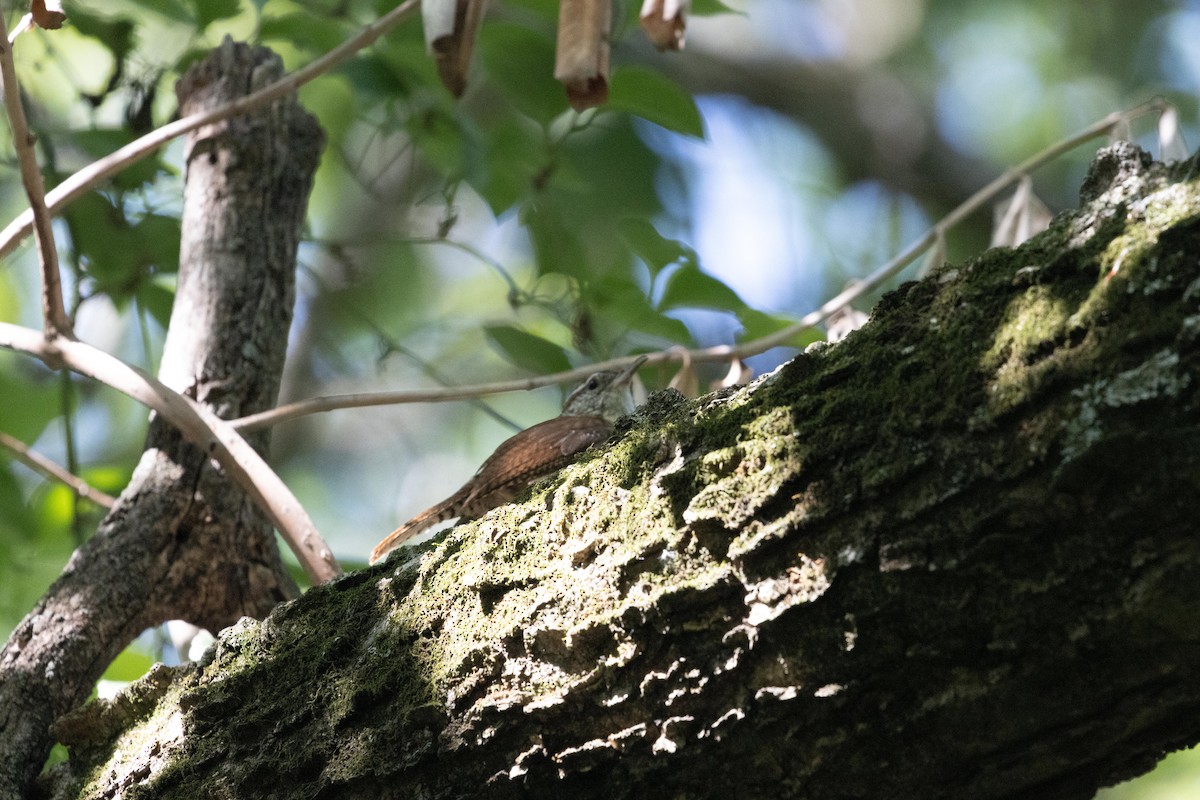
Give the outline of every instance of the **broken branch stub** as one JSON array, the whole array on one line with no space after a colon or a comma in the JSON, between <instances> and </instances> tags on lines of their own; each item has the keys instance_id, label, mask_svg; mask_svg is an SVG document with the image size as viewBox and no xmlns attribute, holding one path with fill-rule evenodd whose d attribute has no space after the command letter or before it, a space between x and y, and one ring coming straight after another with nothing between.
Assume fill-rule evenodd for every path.
<instances>
[{"instance_id":1,"label":"broken branch stub","mask_svg":"<svg viewBox=\"0 0 1200 800\"><path fill-rule=\"evenodd\" d=\"M481 23L487 7L487 0L423 0L421 8L427 51L434 58L440 80L455 97L461 97L466 88L468 71Z\"/></svg>"},{"instance_id":2,"label":"broken branch stub","mask_svg":"<svg viewBox=\"0 0 1200 800\"><path fill-rule=\"evenodd\" d=\"M554 77L565 86L569 102L576 111L582 111L607 102L610 62L611 0L562 0L560 7Z\"/></svg>"}]
</instances>

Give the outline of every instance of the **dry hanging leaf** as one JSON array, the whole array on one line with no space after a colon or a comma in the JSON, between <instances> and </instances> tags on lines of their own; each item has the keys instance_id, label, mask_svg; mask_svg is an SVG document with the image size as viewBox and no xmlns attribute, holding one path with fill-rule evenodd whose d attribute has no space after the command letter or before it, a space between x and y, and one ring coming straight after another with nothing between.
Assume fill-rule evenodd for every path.
<instances>
[{"instance_id":1,"label":"dry hanging leaf","mask_svg":"<svg viewBox=\"0 0 1200 800\"><path fill-rule=\"evenodd\" d=\"M1132 142L1134 140L1129 120L1125 116L1121 116L1119 120L1111 126L1108 132L1108 142L1110 145L1119 141L1127 141Z\"/></svg>"},{"instance_id":2,"label":"dry hanging leaf","mask_svg":"<svg viewBox=\"0 0 1200 800\"><path fill-rule=\"evenodd\" d=\"M609 41L611 26L611 0L561 0L556 49L555 78L565 86L570 104L578 111L603 104L607 100L610 65Z\"/></svg>"},{"instance_id":3,"label":"dry hanging leaf","mask_svg":"<svg viewBox=\"0 0 1200 800\"><path fill-rule=\"evenodd\" d=\"M740 358L735 357L731 362L729 370L725 376L713 384L712 389L724 388L747 383L753 375L753 370L744 364Z\"/></svg>"},{"instance_id":4,"label":"dry hanging leaf","mask_svg":"<svg viewBox=\"0 0 1200 800\"><path fill-rule=\"evenodd\" d=\"M991 247L1001 246L1016 247L1033 236L1047 229L1053 216L1049 209L1032 191L1032 180L1026 175L1021 178L1011 200L996 204L994 211L994 222Z\"/></svg>"},{"instance_id":5,"label":"dry hanging leaf","mask_svg":"<svg viewBox=\"0 0 1200 800\"><path fill-rule=\"evenodd\" d=\"M1158 133L1160 149L1160 160L1166 163L1186 160L1189 154L1178 123L1178 113L1175 107L1170 105L1165 108L1160 116L1158 124Z\"/></svg>"},{"instance_id":6,"label":"dry hanging leaf","mask_svg":"<svg viewBox=\"0 0 1200 800\"><path fill-rule=\"evenodd\" d=\"M464 91L472 54L487 4L487 0L421 0L421 10L427 50L434 57L440 80L455 97L460 97Z\"/></svg>"},{"instance_id":7,"label":"dry hanging leaf","mask_svg":"<svg viewBox=\"0 0 1200 800\"><path fill-rule=\"evenodd\" d=\"M869 320L869 316L865 313L848 305L846 305L830 314L825 321L826 333L826 340L830 343L835 343L841 341L852 332L866 324Z\"/></svg>"},{"instance_id":8,"label":"dry hanging leaf","mask_svg":"<svg viewBox=\"0 0 1200 800\"><path fill-rule=\"evenodd\" d=\"M826 335L826 341L831 344L841 341L853 331L865 325L869 319L868 315L854 308L847 302L829 314L825 321ZM860 281L856 279L850 279L844 285L842 294L860 285Z\"/></svg>"},{"instance_id":9,"label":"dry hanging leaf","mask_svg":"<svg viewBox=\"0 0 1200 800\"><path fill-rule=\"evenodd\" d=\"M680 352L681 366L679 370L671 379L669 386L682 393L685 397L694 398L699 395L699 382L693 367L690 351L683 347L675 346L670 350Z\"/></svg>"},{"instance_id":10,"label":"dry hanging leaf","mask_svg":"<svg viewBox=\"0 0 1200 800\"><path fill-rule=\"evenodd\" d=\"M427 51L432 54L435 50L435 42L443 38L452 36L454 32L456 19L461 0L421 0L420 7L423 28Z\"/></svg>"},{"instance_id":11,"label":"dry hanging leaf","mask_svg":"<svg viewBox=\"0 0 1200 800\"><path fill-rule=\"evenodd\" d=\"M686 25L686 15L690 10L691 0L644 0L640 14L640 24L645 34L652 44L660 51L682 49L684 45L684 36Z\"/></svg>"},{"instance_id":12,"label":"dry hanging leaf","mask_svg":"<svg viewBox=\"0 0 1200 800\"><path fill-rule=\"evenodd\" d=\"M32 0L30 7L30 14L35 24L41 28L54 30L61 28L67 17L60 0Z\"/></svg>"}]
</instances>

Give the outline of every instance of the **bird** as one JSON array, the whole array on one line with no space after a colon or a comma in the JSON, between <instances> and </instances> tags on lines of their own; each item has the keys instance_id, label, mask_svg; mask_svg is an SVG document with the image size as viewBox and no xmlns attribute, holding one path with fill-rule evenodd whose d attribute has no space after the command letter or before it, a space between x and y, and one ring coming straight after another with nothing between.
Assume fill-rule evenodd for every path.
<instances>
[{"instance_id":1,"label":"bird","mask_svg":"<svg viewBox=\"0 0 1200 800\"><path fill-rule=\"evenodd\" d=\"M370 554L369 563L373 565L404 542L432 526L449 519L472 520L499 506L512 502L529 485L552 474L573 461L578 454L592 445L606 440L612 434L616 421L635 409L630 381L647 356L641 356L621 371L600 371L591 375L567 396L560 415L519 432L500 444L466 483L451 496L420 513L393 531L377 544Z\"/></svg>"}]
</instances>

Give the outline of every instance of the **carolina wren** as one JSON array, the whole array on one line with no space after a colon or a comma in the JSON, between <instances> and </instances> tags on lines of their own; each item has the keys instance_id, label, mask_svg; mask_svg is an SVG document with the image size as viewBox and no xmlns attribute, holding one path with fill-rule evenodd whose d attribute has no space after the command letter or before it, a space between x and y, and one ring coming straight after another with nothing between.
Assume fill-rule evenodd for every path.
<instances>
[{"instance_id":1,"label":"carolina wren","mask_svg":"<svg viewBox=\"0 0 1200 800\"><path fill-rule=\"evenodd\" d=\"M644 355L621 371L603 371L595 373L568 395L559 416L535 425L514 435L499 445L470 480L451 496L417 515L391 533L376 545L370 556L370 563L374 564L394 548L437 523L453 518L474 519L499 506L511 502L529 485L571 463L581 451L610 437L617 419L632 412L634 404L630 383L637 369L645 360Z\"/></svg>"}]
</instances>

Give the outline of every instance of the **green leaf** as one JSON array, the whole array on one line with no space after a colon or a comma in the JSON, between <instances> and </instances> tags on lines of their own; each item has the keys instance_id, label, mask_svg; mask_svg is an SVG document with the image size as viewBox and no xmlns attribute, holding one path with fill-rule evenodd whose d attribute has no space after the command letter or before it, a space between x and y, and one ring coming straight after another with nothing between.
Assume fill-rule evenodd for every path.
<instances>
[{"instance_id":1,"label":"green leaf","mask_svg":"<svg viewBox=\"0 0 1200 800\"><path fill-rule=\"evenodd\" d=\"M422 109L418 109L406 121L405 128L420 151L429 163L450 180L478 177L482 171L482 151L484 146L478 131L467 118L457 113L457 106L435 102Z\"/></svg>"},{"instance_id":2,"label":"green leaf","mask_svg":"<svg viewBox=\"0 0 1200 800\"><path fill-rule=\"evenodd\" d=\"M453 116L442 109L430 106L409 116L404 127L427 161L444 175L454 179L461 177L465 157L462 130Z\"/></svg>"},{"instance_id":3,"label":"green leaf","mask_svg":"<svg viewBox=\"0 0 1200 800\"><path fill-rule=\"evenodd\" d=\"M135 26L133 21L125 17L109 18L88 13L74 4L70 11L69 24L83 34L96 39L110 51L118 62L123 61L133 47Z\"/></svg>"},{"instance_id":4,"label":"green leaf","mask_svg":"<svg viewBox=\"0 0 1200 800\"><path fill-rule=\"evenodd\" d=\"M635 330L673 344L692 344L692 337L686 325L679 320L667 316L653 308L643 292L629 280L613 275L587 285L585 293L585 300L589 306L595 309L598 315L631 330Z\"/></svg>"},{"instance_id":5,"label":"green leaf","mask_svg":"<svg viewBox=\"0 0 1200 800\"><path fill-rule=\"evenodd\" d=\"M777 332L794 324L795 320L790 318L766 313L755 309L746 308L737 315L744 328L738 337L739 341L751 341ZM818 328L809 328L790 337L778 345L802 349L815 342L824 340L824 336Z\"/></svg>"},{"instance_id":6,"label":"green leaf","mask_svg":"<svg viewBox=\"0 0 1200 800\"><path fill-rule=\"evenodd\" d=\"M669 275L659 306L663 310L678 308L703 308L737 312L742 312L747 306L735 292L719 280L701 271L693 262L680 267Z\"/></svg>"},{"instance_id":7,"label":"green leaf","mask_svg":"<svg viewBox=\"0 0 1200 800\"><path fill-rule=\"evenodd\" d=\"M546 374L569 370L571 365L564 348L552 342L512 326L499 325L495 326L485 326L484 331L488 338L511 363L538 374Z\"/></svg>"},{"instance_id":8,"label":"green leaf","mask_svg":"<svg viewBox=\"0 0 1200 800\"><path fill-rule=\"evenodd\" d=\"M314 52L327 52L342 43L345 33L343 25L326 17L319 16L303 10L296 10L277 16L265 16L261 18L258 34L259 41L273 40L286 42L292 46Z\"/></svg>"},{"instance_id":9,"label":"green leaf","mask_svg":"<svg viewBox=\"0 0 1200 800\"><path fill-rule=\"evenodd\" d=\"M553 77L555 58L553 41L545 35L518 25L503 23L490 23L482 27L479 43L481 60L489 77L519 110L544 126L568 109L565 91Z\"/></svg>"},{"instance_id":10,"label":"green leaf","mask_svg":"<svg viewBox=\"0 0 1200 800\"><path fill-rule=\"evenodd\" d=\"M538 274L558 273L582 277L588 274L588 261L583 244L576 229L566 224L557 207L548 202L532 202L526 204L521 210L521 223L529 232L534 249Z\"/></svg>"},{"instance_id":11,"label":"green leaf","mask_svg":"<svg viewBox=\"0 0 1200 800\"><path fill-rule=\"evenodd\" d=\"M368 100L377 100L387 106L385 119L396 115L396 99L433 95L449 103L454 101L440 83L434 61L426 51L424 38L418 25L400 27L378 42L368 51L364 51L338 68L337 72L345 77L357 95L366 95Z\"/></svg>"},{"instance_id":12,"label":"green leaf","mask_svg":"<svg viewBox=\"0 0 1200 800\"><path fill-rule=\"evenodd\" d=\"M89 485L114 496L120 493L129 482L132 476L132 468L130 464L105 463L87 467L82 470L81 476Z\"/></svg>"},{"instance_id":13,"label":"green leaf","mask_svg":"<svg viewBox=\"0 0 1200 800\"><path fill-rule=\"evenodd\" d=\"M57 382L44 372L41 380L36 380L23 369L12 370L0 368L0 429L27 444L35 441L52 419L56 417L59 408Z\"/></svg>"},{"instance_id":14,"label":"green leaf","mask_svg":"<svg viewBox=\"0 0 1200 800\"><path fill-rule=\"evenodd\" d=\"M143 281L135 293L136 300L164 330L168 327L174 299L174 291L162 281L158 280Z\"/></svg>"},{"instance_id":15,"label":"green leaf","mask_svg":"<svg viewBox=\"0 0 1200 800\"><path fill-rule=\"evenodd\" d=\"M192 0L195 11L198 28L202 30L212 21L236 16L240 11L240 5L238 0Z\"/></svg>"},{"instance_id":16,"label":"green leaf","mask_svg":"<svg viewBox=\"0 0 1200 800\"><path fill-rule=\"evenodd\" d=\"M18 285L9 277L11 273L0 270L0 320L11 320L19 318L21 305L24 293L23 289L19 290Z\"/></svg>"},{"instance_id":17,"label":"green leaf","mask_svg":"<svg viewBox=\"0 0 1200 800\"><path fill-rule=\"evenodd\" d=\"M398 96L407 96L408 86L388 61L375 52L367 52L345 62L336 69L337 73L345 77L355 90L372 96L376 99L385 100Z\"/></svg>"},{"instance_id":18,"label":"green leaf","mask_svg":"<svg viewBox=\"0 0 1200 800\"><path fill-rule=\"evenodd\" d=\"M48 524L39 503L28 503L8 470L0 465L0 636L6 636L29 610L59 573L74 546L66 526ZM43 496L53 493L47 489L58 489L69 498L70 492L65 486L41 484L36 493ZM3 423L8 430L8 417ZM33 397L26 402L35 402ZM1 401L0 408L6 408Z\"/></svg>"},{"instance_id":19,"label":"green leaf","mask_svg":"<svg viewBox=\"0 0 1200 800\"><path fill-rule=\"evenodd\" d=\"M623 110L673 131L700 139L704 139L704 130L701 116L693 98L680 86L657 72L643 67L626 66L615 70L612 77L609 95L609 107Z\"/></svg>"},{"instance_id":20,"label":"green leaf","mask_svg":"<svg viewBox=\"0 0 1200 800\"><path fill-rule=\"evenodd\" d=\"M106 196L97 192L91 192L81 197L69 206L64 214L69 228L74 249L90 275L103 287L117 286L132 280L132 262L128 257L129 227L121 209Z\"/></svg>"},{"instance_id":21,"label":"green leaf","mask_svg":"<svg viewBox=\"0 0 1200 800\"><path fill-rule=\"evenodd\" d=\"M354 123L359 110L357 106L358 98L353 87L343 74L326 74L315 79L301 87L298 94L301 105L321 121L328 137L342 137Z\"/></svg>"},{"instance_id":22,"label":"green leaf","mask_svg":"<svg viewBox=\"0 0 1200 800\"><path fill-rule=\"evenodd\" d=\"M178 273L179 253L181 234L181 223L177 217L154 214L146 214L133 226L140 266L144 269L149 268L153 274Z\"/></svg>"},{"instance_id":23,"label":"green leaf","mask_svg":"<svg viewBox=\"0 0 1200 800\"><path fill-rule=\"evenodd\" d=\"M132 223L123 215L122 207L101 193L93 192L80 198L67 209L65 215L75 251L100 290L106 293L119 304L135 294L140 284L157 274L177 272L180 235L179 219L150 213Z\"/></svg>"},{"instance_id":24,"label":"green leaf","mask_svg":"<svg viewBox=\"0 0 1200 800\"><path fill-rule=\"evenodd\" d=\"M72 133L72 143L76 145L93 160L100 159L131 142L136 136L126 128L94 128ZM125 167L113 177L112 183L120 189L137 189L155 180L159 174L167 171L159 155L156 154Z\"/></svg>"},{"instance_id":25,"label":"green leaf","mask_svg":"<svg viewBox=\"0 0 1200 800\"><path fill-rule=\"evenodd\" d=\"M593 125L564 139L558 152L560 158L553 163L554 171L540 193L544 197L549 190L562 189L562 198L571 204L573 213L567 216L573 226L590 240L611 247L619 243L628 254L628 247L620 237L618 226L619 220L635 216L652 218L663 209L656 175L662 164L661 158L651 150L635 129L633 117L624 114L595 116Z\"/></svg>"},{"instance_id":26,"label":"green leaf","mask_svg":"<svg viewBox=\"0 0 1200 800\"><path fill-rule=\"evenodd\" d=\"M125 682L132 682L146 674L154 664L154 660L139 644L135 643L124 650L110 663L102 676L102 680Z\"/></svg>"},{"instance_id":27,"label":"green leaf","mask_svg":"<svg viewBox=\"0 0 1200 800\"><path fill-rule=\"evenodd\" d=\"M703 17L719 14L734 14L745 17L749 16L747 12L738 10L730 7L721 0L693 0L690 10L687 12L687 16ZM641 15L642 2L627 3L624 15L624 21L627 26L638 27Z\"/></svg>"},{"instance_id":28,"label":"green leaf","mask_svg":"<svg viewBox=\"0 0 1200 800\"><path fill-rule=\"evenodd\" d=\"M51 538L57 535L65 536L70 529L75 507L74 494L71 489L60 483L47 482L40 486L34 496L34 506L39 522L38 536L42 538Z\"/></svg>"},{"instance_id":29,"label":"green leaf","mask_svg":"<svg viewBox=\"0 0 1200 800\"><path fill-rule=\"evenodd\" d=\"M746 16L746 12L739 11L730 7L720 0L693 0L691 11L692 15L697 16L708 16L727 13Z\"/></svg>"},{"instance_id":30,"label":"green leaf","mask_svg":"<svg viewBox=\"0 0 1200 800\"><path fill-rule=\"evenodd\" d=\"M490 206L493 213L498 216L514 206L532 189L534 179L543 167L545 155L539 129L525 117L513 114L494 125L484 137L486 173L475 188Z\"/></svg>"},{"instance_id":31,"label":"green leaf","mask_svg":"<svg viewBox=\"0 0 1200 800\"><path fill-rule=\"evenodd\" d=\"M32 514L26 504L19 484L8 465L0 464L0 523L15 531L30 531L34 527Z\"/></svg>"},{"instance_id":32,"label":"green leaf","mask_svg":"<svg viewBox=\"0 0 1200 800\"><path fill-rule=\"evenodd\" d=\"M517 8L523 8L535 14L539 15L545 20L549 22L553 22L557 20L559 15L559 4L558 0L506 0L505 6Z\"/></svg>"},{"instance_id":33,"label":"green leaf","mask_svg":"<svg viewBox=\"0 0 1200 800\"><path fill-rule=\"evenodd\" d=\"M620 224L621 234L632 249L651 271L652 275L657 275L664 267L674 264L695 265L698 261L698 257L694 250L681 242L663 237L649 221L640 217L633 217L622 220Z\"/></svg>"},{"instance_id":34,"label":"green leaf","mask_svg":"<svg viewBox=\"0 0 1200 800\"><path fill-rule=\"evenodd\" d=\"M193 64L202 60L211 54L211 48L199 47L193 46L183 50L175 61L173 68L174 72L181 75L185 73Z\"/></svg>"},{"instance_id":35,"label":"green leaf","mask_svg":"<svg viewBox=\"0 0 1200 800\"><path fill-rule=\"evenodd\" d=\"M190 25L194 22L191 11L184 3L177 0L139 0L138 5L140 9L154 12L169 20Z\"/></svg>"}]
</instances>

